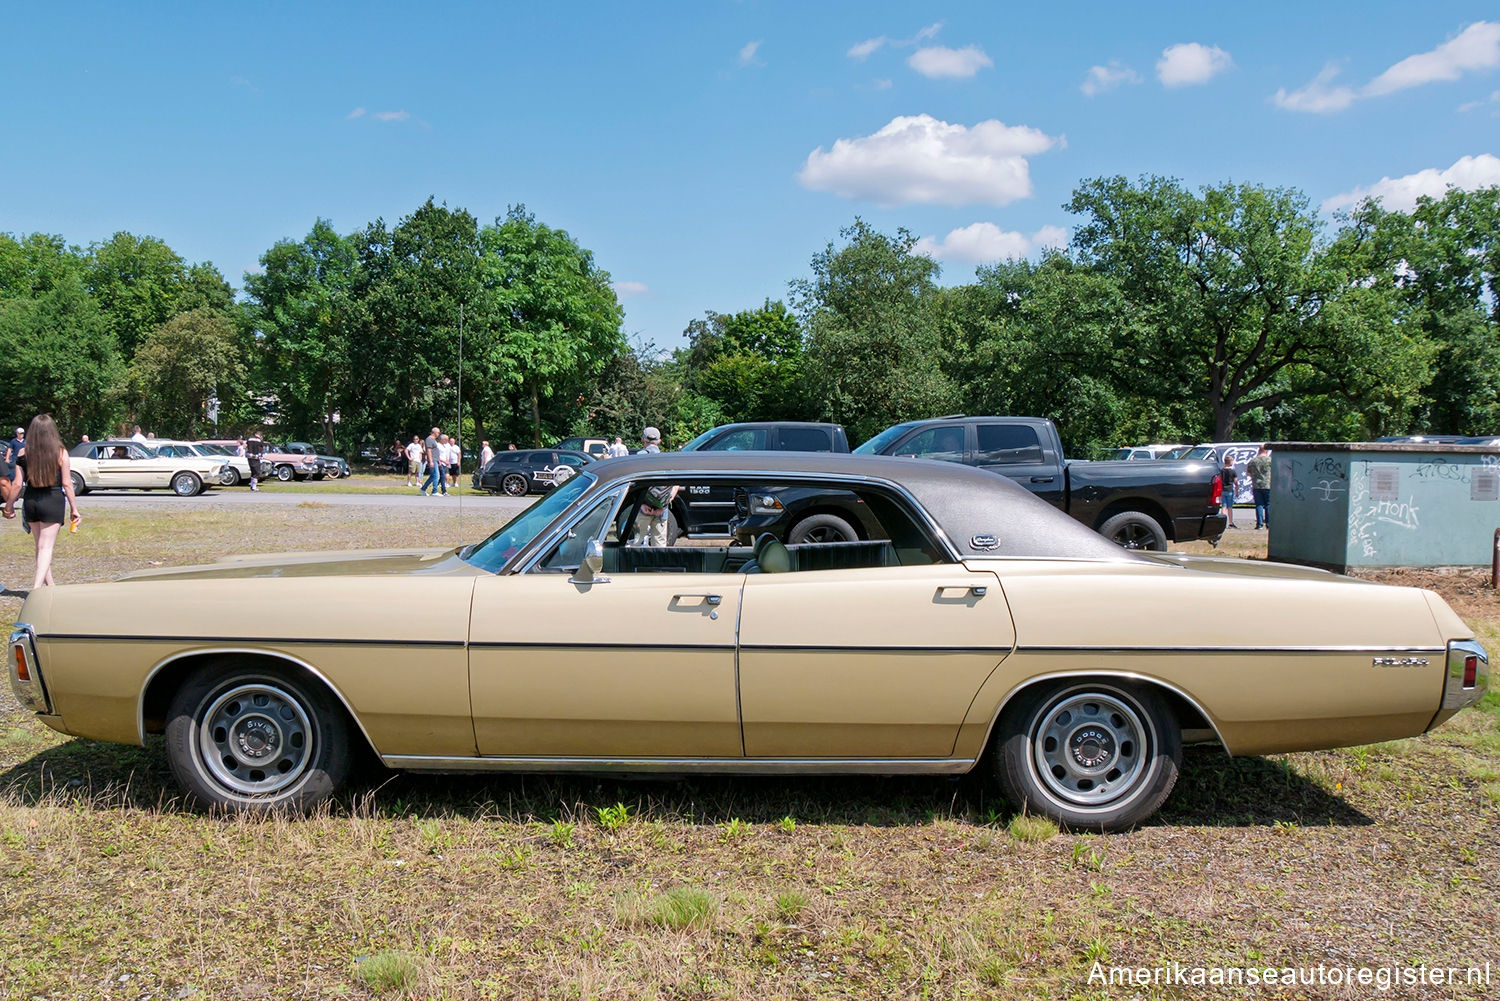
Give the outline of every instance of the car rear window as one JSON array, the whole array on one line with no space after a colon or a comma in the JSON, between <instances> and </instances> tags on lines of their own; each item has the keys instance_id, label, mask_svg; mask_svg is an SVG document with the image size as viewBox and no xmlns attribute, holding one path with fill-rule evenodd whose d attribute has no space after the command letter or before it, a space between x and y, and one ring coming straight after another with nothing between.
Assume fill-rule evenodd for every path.
<instances>
[{"instance_id":1,"label":"car rear window","mask_svg":"<svg viewBox=\"0 0 1500 1001\"><path fill-rule=\"evenodd\" d=\"M782 427L779 432L778 450L789 451L832 452L831 435L827 429L817 428L790 428Z\"/></svg>"}]
</instances>

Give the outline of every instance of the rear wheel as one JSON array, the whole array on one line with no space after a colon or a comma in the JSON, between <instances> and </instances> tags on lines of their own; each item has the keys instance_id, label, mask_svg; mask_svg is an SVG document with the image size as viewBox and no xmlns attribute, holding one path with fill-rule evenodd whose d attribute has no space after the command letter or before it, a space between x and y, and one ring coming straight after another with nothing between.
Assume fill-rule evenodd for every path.
<instances>
[{"instance_id":1,"label":"rear wheel","mask_svg":"<svg viewBox=\"0 0 1500 1001\"><path fill-rule=\"evenodd\" d=\"M170 485L174 494L183 497L189 497L194 496L202 490L203 486L201 479L194 473L187 471L181 471L173 475Z\"/></svg>"},{"instance_id":2,"label":"rear wheel","mask_svg":"<svg viewBox=\"0 0 1500 1001\"><path fill-rule=\"evenodd\" d=\"M843 542L857 541L859 537L853 526L843 518L829 514L818 514L803 519L793 526L785 540L787 544Z\"/></svg>"},{"instance_id":3,"label":"rear wheel","mask_svg":"<svg viewBox=\"0 0 1500 1001\"><path fill-rule=\"evenodd\" d=\"M1126 511L1115 515L1105 521L1098 529L1099 533L1124 548L1138 550L1167 551L1168 541L1165 531L1156 519L1142 512Z\"/></svg>"},{"instance_id":4,"label":"rear wheel","mask_svg":"<svg viewBox=\"0 0 1500 1001\"><path fill-rule=\"evenodd\" d=\"M81 474L75 471L70 471L70 479L75 496L79 496L88 494L90 489L85 483L84 479Z\"/></svg>"},{"instance_id":5,"label":"rear wheel","mask_svg":"<svg viewBox=\"0 0 1500 1001\"><path fill-rule=\"evenodd\" d=\"M329 797L343 782L350 768L349 730L345 715L327 690L273 667L247 666L226 670L223 661L205 666L190 676L171 702L166 730L166 754L173 773L190 796L206 806L260 812L281 808L304 811Z\"/></svg>"},{"instance_id":6,"label":"rear wheel","mask_svg":"<svg viewBox=\"0 0 1500 1001\"><path fill-rule=\"evenodd\" d=\"M1144 821L1156 811L1175 785L1181 762L1181 734L1169 706L1154 689L1124 682L1089 680L1037 686L1019 695L1001 716L993 766L1002 791L1020 809L1044 814L1069 827L1105 831L1125 830Z\"/></svg>"},{"instance_id":7,"label":"rear wheel","mask_svg":"<svg viewBox=\"0 0 1500 1001\"><path fill-rule=\"evenodd\" d=\"M243 480L235 467L229 466L221 478L222 485L226 487L233 487L238 485Z\"/></svg>"},{"instance_id":8,"label":"rear wheel","mask_svg":"<svg viewBox=\"0 0 1500 1001\"><path fill-rule=\"evenodd\" d=\"M526 478L522 475L517 473L506 474L501 483L501 489L509 496L524 496L527 492L528 486Z\"/></svg>"}]
</instances>

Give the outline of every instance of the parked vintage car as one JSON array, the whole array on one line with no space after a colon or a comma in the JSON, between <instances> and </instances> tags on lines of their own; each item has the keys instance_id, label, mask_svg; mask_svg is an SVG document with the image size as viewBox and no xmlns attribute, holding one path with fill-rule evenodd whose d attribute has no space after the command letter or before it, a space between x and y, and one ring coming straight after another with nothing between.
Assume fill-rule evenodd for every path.
<instances>
[{"instance_id":1,"label":"parked vintage car","mask_svg":"<svg viewBox=\"0 0 1500 1001\"><path fill-rule=\"evenodd\" d=\"M346 477L351 475L347 460L338 456L318 453L314 446L306 442L293 441L282 444L276 450L290 454L312 456L321 468L325 476L332 478Z\"/></svg>"},{"instance_id":2,"label":"parked vintage car","mask_svg":"<svg viewBox=\"0 0 1500 1001\"><path fill-rule=\"evenodd\" d=\"M552 447L557 450L584 452L594 459L605 458L609 456L609 443L607 439L581 436L576 436L562 440Z\"/></svg>"},{"instance_id":3,"label":"parked vintage car","mask_svg":"<svg viewBox=\"0 0 1500 1001\"><path fill-rule=\"evenodd\" d=\"M193 496L213 486L226 485L232 471L221 456L178 455L174 449L164 454L145 444L129 439L108 439L101 441L80 443L69 450L72 481L75 494L85 494L96 489L169 489L175 494L186 497Z\"/></svg>"},{"instance_id":4,"label":"parked vintage car","mask_svg":"<svg viewBox=\"0 0 1500 1001\"><path fill-rule=\"evenodd\" d=\"M1437 726L1486 692L1489 664L1473 633L1436 594L1257 561L1124 551L1004 478L959 464L872 456L782 453L683 453L617 458L585 468L481 542L459 548L227 556L208 566L144 570L117 581L33 589L11 634L10 679L21 705L60 732L129 744L165 732L165 754L178 781L197 802L236 809L307 808L339 789L364 744L391 767L428 771L958 774L982 767L1017 806L1083 829L1123 829L1149 818L1175 785L1184 741L1217 741L1236 756L1333 747L1413 736ZM624 544L650 487L704 483L809 487L857 494L882 529L879 538L838 544L648 547Z\"/></svg>"},{"instance_id":5,"label":"parked vintage car","mask_svg":"<svg viewBox=\"0 0 1500 1001\"><path fill-rule=\"evenodd\" d=\"M220 481L223 486L232 487L249 481L249 467L247 459L222 446L174 440L152 439L151 446L158 455L166 457L199 457L218 461L226 467L225 472Z\"/></svg>"},{"instance_id":6,"label":"parked vintage car","mask_svg":"<svg viewBox=\"0 0 1500 1001\"><path fill-rule=\"evenodd\" d=\"M504 493L514 497L551 490L574 475L577 471L594 460L586 453L553 449L525 449L500 451L483 468L475 470L472 476L473 487L493 493Z\"/></svg>"},{"instance_id":7,"label":"parked vintage car","mask_svg":"<svg viewBox=\"0 0 1500 1001\"><path fill-rule=\"evenodd\" d=\"M284 482L295 480L321 480L325 474L315 457L279 451L269 443L265 443L261 456L262 472L262 479L275 478ZM199 444L214 444L233 450L237 445L237 441L232 439L203 440Z\"/></svg>"}]
</instances>

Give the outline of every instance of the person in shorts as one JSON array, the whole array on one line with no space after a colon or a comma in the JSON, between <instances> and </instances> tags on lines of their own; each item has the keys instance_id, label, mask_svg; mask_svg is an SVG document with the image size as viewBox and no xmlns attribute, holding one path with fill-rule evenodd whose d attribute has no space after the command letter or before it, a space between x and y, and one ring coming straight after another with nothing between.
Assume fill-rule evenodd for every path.
<instances>
[{"instance_id":1,"label":"person in shorts","mask_svg":"<svg viewBox=\"0 0 1500 1001\"><path fill-rule=\"evenodd\" d=\"M245 455L249 467L250 477L250 490L259 491L258 481L263 475L262 463L261 458L264 451L264 444L258 432L252 432L245 445Z\"/></svg>"}]
</instances>

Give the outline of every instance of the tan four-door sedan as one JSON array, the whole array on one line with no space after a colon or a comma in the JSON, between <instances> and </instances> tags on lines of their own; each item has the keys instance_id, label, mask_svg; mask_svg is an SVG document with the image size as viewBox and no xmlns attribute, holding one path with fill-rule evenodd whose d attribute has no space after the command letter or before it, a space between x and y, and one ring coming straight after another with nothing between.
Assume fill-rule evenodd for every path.
<instances>
[{"instance_id":1,"label":"tan four-door sedan","mask_svg":"<svg viewBox=\"0 0 1500 1001\"><path fill-rule=\"evenodd\" d=\"M59 732L129 743L163 731L169 764L188 794L204 804L243 809L306 808L336 792L363 744L394 768L432 771L505 771L954 774L985 768L1016 805L1079 828L1120 829L1147 819L1175 784L1184 741L1215 741L1235 755L1352 745L1422 734L1480 698L1487 684L1488 658L1468 627L1433 592L1363 583L1319 571L1243 560L1125 552L999 476L947 463L884 457L731 452L632 456L587 467L484 541L458 549L229 556L210 566L142 571L114 583L53 586L31 592L12 637L11 680L23 704ZM739 517L765 517L795 493L806 510L820 492L860 510L859 541L785 546L767 531L752 546L637 546L637 512L652 485L737 487ZM264 622L280 622L283 634L267 638Z\"/></svg>"}]
</instances>

